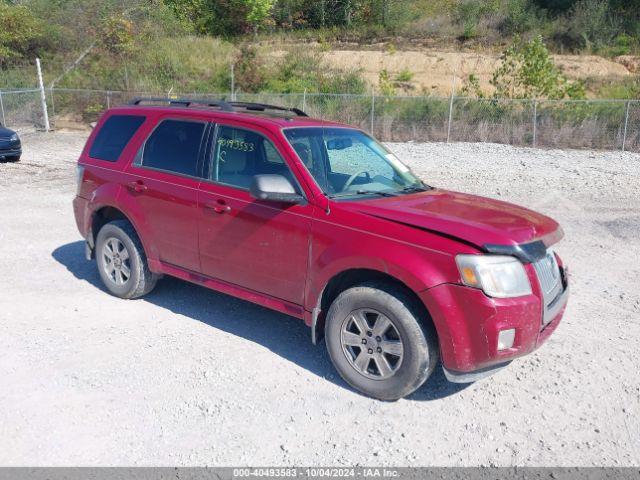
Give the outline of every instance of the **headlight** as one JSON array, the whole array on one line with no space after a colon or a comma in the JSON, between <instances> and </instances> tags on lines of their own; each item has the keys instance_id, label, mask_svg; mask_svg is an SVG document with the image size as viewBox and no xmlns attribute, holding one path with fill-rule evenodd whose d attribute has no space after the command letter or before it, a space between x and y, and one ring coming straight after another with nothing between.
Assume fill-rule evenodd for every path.
<instances>
[{"instance_id":1,"label":"headlight","mask_svg":"<svg viewBox=\"0 0 640 480\"><path fill-rule=\"evenodd\" d=\"M18 141L19 137L18 137L17 133L15 133L8 139L13 142L15 141Z\"/></svg>"},{"instance_id":2,"label":"headlight","mask_svg":"<svg viewBox=\"0 0 640 480\"><path fill-rule=\"evenodd\" d=\"M531 286L523 265L518 259L510 256L486 255L456 255L456 261L463 283L468 286L481 289L490 297L505 298L522 296L531 294Z\"/></svg>"}]
</instances>

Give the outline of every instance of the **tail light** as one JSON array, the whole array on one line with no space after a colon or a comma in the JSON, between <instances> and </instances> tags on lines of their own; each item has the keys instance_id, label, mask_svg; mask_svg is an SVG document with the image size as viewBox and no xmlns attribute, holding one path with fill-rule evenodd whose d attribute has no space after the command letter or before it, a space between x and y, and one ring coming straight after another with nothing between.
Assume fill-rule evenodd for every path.
<instances>
[{"instance_id":1,"label":"tail light","mask_svg":"<svg viewBox=\"0 0 640 480\"><path fill-rule=\"evenodd\" d=\"M81 191L82 183L84 175L84 167L80 165L76 165L76 179L77 185L76 192L76 196L80 195Z\"/></svg>"}]
</instances>

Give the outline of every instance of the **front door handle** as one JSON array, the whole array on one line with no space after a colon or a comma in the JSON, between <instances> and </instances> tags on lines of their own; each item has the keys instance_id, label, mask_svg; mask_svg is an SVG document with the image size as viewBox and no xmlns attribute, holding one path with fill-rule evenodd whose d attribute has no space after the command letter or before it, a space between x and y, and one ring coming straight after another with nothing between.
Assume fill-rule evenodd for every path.
<instances>
[{"instance_id":1,"label":"front door handle","mask_svg":"<svg viewBox=\"0 0 640 480\"><path fill-rule=\"evenodd\" d=\"M216 213L221 214L227 213L227 212L231 211L231 207L227 205L226 204L223 200L218 200L217 202L213 203L208 203L204 205L204 209L212 210Z\"/></svg>"},{"instance_id":2,"label":"front door handle","mask_svg":"<svg viewBox=\"0 0 640 480\"><path fill-rule=\"evenodd\" d=\"M229 212L231 209L232 208L226 205L221 205L213 208L213 210L217 213L221 214Z\"/></svg>"},{"instance_id":3,"label":"front door handle","mask_svg":"<svg viewBox=\"0 0 640 480\"><path fill-rule=\"evenodd\" d=\"M147 190L147 186L140 180L129 182L128 186L130 189L138 193L141 193Z\"/></svg>"}]
</instances>

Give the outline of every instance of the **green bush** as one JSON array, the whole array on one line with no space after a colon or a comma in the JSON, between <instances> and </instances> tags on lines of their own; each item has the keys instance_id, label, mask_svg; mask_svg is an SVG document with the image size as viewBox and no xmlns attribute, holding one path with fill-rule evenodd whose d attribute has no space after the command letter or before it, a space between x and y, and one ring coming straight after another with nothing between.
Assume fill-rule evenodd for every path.
<instances>
[{"instance_id":1,"label":"green bush","mask_svg":"<svg viewBox=\"0 0 640 480\"><path fill-rule=\"evenodd\" d=\"M504 7L504 19L500 25L500 28L503 33L508 35L521 34L541 28L545 20L544 13L528 0L509 0Z\"/></svg>"},{"instance_id":2,"label":"green bush","mask_svg":"<svg viewBox=\"0 0 640 480\"><path fill-rule=\"evenodd\" d=\"M618 17L611 14L608 0L581 0L574 5L568 13L564 15L558 23L560 27L556 34L561 36L571 46L578 49L585 49L591 51L597 51L610 44L622 32L622 26Z\"/></svg>"},{"instance_id":3,"label":"green bush","mask_svg":"<svg viewBox=\"0 0 640 480\"><path fill-rule=\"evenodd\" d=\"M414 75L411 71L407 69L404 69L398 73L395 78L395 81L400 82L409 82L413 79Z\"/></svg>"},{"instance_id":4,"label":"green bush","mask_svg":"<svg viewBox=\"0 0 640 480\"><path fill-rule=\"evenodd\" d=\"M365 89L365 83L358 71L343 71L331 68L323 64L322 59L319 52L305 48L298 48L287 53L281 61L275 62L268 70L264 87L265 91L284 93L301 93L305 91L312 93L363 93Z\"/></svg>"},{"instance_id":5,"label":"green bush","mask_svg":"<svg viewBox=\"0 0 640 480\"><path fill-rule=\"evenodd\" d=\"M633 50L637 48L638 44L638 40L630 35L624 33L620 33L613 41L613 45L608 49L607 53L613 56L626 55L631 54Z\"/></svg>"},{"instance_id":6,"label":"green bush","mask_svg":"<svg viewBox=\"0 0 640 480\"><path fill-rule=\"evenodd\" d=\"M235 64L234 71L237 89L246 92L257 92L263 89L265 82L265 77L264 67L255 47L247 44L242 44L239 52L235 60Z\"/></svg>"},{"instance_id":7,"label":"green bush","mask_svg":"<svg viewBox=\"0 0 640 480\"><path fill-rule=\"evenodd\" d=\"M567 98L584 98L585 94L584 85L580 82L570 82L556 67L541 36L537 36L528 42L517 37L511 46L503 53L501 63L492 78L491 83L495 89L495 96L499 98L549 98L554 99Z\"/></svg>"},{"instance_id":8,"label":"green bush","mask_svg":"<svg viewBox=\"0 0 640 480\"><path fill-rule=\"evenodd\" d=\"M379 74L378 84L378 88L381 95L386 96L395 96L396 94L395 86L388 71L386 69L382 69Z\"/></svg>"},{"instance_id":9,"label":"green bush","mask_svg":"<svg viewBox=\"0 0 640 480\"><path fill-rule=\"evenodd\" d=\"M123 55L128 55L132 53L134 49L134 29L131 21L121 16L109 16L103 23L99 31L99 39L100 45L112 54Z\"/></svg>"},{"instance_id":10,"label":"green bush","mask_svg":"<svg viewBox=\"0 0 640 480\"><path fill-rule=\"evenodd\" d=\"M457 18L462 27L461 39L468 40L476 37L478 25L482 16L486 9L484 2L476 0L464 0L458 5Z\"/></svg>"}]
</instances>

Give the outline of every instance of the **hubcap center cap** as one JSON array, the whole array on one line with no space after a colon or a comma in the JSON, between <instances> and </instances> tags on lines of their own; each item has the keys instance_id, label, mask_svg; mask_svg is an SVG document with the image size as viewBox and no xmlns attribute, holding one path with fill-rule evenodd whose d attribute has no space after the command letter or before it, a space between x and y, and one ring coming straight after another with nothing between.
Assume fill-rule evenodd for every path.
<instances>
[{"instance_id":1,"label":"hubcap center cap","mask_svg":"<svg viewBox=\"0 0 640 480\"><path fill-rule=\"evenodd\" d=\"M383 340L379 336L375 337L368 337L364 336L366 337L362 337L361 342L366 352L370 355L378 354L382 352L381 344Z\"/></svg>"}]
</instances>

